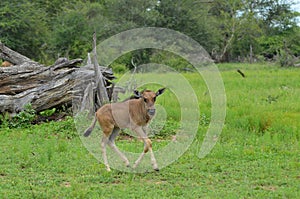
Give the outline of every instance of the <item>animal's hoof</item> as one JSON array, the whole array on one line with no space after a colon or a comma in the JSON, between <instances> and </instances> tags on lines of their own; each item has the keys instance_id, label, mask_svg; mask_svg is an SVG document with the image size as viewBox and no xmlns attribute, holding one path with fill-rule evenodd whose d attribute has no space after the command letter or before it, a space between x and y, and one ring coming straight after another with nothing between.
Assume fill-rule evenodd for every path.
<instances>
[{"instance_id":1,"label":"animal's hoof","mask_svg":"<svg viewBox=\"0 0 300 199\"><path fill-rule=\"evenodd\" d=\"M159 172L159 168L154 168L155 171Z\"/></svg>"},{"instance_id":2,"label":"animal's hoof","mask_svg":"<svg viewBox=\"0 0 300 199\"><path fill-rule=\"evenodd\" d=\"M130 164L128 160L126 161L124 161L126 167L130 167Z\"/></svg>"}]
</instances>

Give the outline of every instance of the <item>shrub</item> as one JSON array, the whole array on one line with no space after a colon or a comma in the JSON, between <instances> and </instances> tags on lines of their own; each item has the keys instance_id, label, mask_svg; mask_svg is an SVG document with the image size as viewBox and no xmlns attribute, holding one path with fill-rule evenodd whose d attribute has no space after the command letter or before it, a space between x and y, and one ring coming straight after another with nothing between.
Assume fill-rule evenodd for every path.
<instances>
[{"instance_id":1,"label":"shrub","mask_svg":"<svg viewBox=\"0 0 300 199\"><path fill-rule=\"evenodd\" d=\"M128 70L124 64L121 64L115 63L113 64L112 65L112 69L114 72L115 73L122 73L120 74L127 72Z\"/></svg>"},{"instance_id":2,"label":"shrub","mask_svg":"<svg viewBox=\"0 0 300 199\"><path fill-rule=\"evenodd\" d=\"M17 115L13 117L9 125L10 127L15 128L25 127L31 124L31 122L35 119L36 115L36 113L34 109L33 109L31 104L28 104L24 106L24 110L17 114Z\"/></svg>"},{"instance_id":3,"label":"shrub","mask_svg":"<svg viewBox=\"0 0 300 199\"><path fill-rule=\"evenodd\" d=\"M28 104L24 106L24 110L20 112L16 115L11 118L8 114L6 114L0 117L1 125L1 127L12 128L20 128L29 126L31 123L36 117L36 113L34 109L32 108L31 104Z\"/></svg>"}]
</instances>

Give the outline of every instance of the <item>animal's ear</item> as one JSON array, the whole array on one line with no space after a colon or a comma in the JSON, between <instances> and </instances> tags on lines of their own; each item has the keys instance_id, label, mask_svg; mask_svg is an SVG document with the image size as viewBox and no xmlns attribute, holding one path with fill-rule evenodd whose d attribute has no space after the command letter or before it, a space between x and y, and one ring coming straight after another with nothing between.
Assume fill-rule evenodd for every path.
<instances>
[{"instance_id":1,"label":"animal's ear","mask_svg":"<svg viewBox=\"0 0 300 199\"><path fill-rule=\"evenodd\" d=\"M134 90L134 97L137 99L142 97L140 92L138 90Z\"/></svg>"},{"instance_id":2,"label":"animal's ear","mask_svg":"<svg viewBox=\"0 0 300 199\"><path fill-rule=\"evenodd\" d=\"M160 89L156 92L156 96L158 96L164 93L164 92L166 88L162 88Z\"/></svg>"}]
</instances>

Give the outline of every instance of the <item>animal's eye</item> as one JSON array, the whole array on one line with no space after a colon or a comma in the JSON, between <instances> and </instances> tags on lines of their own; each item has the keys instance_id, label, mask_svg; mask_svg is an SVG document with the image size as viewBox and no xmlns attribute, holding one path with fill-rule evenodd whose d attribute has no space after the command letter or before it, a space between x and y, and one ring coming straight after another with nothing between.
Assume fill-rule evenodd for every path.
<instances>
[{"instance_id":1,"label":"animal's eye","mask_svg":"<svg viewBox=\"0 0 300 199\"><path fill-rule=\"evenodd\" d=\"M156 101L156 97L154 97L153 99L154 103Z\"/></svg>"},{"instance_id":2,"label":"animal's eye","mask_svg":"<svg viewBox=\"0 0 300 199\"><path fill-rule=\"evenodd\" d=\"M148 103L147 102L147 99L145 98L144 97L144 102Z\"/></svg>"}]
</instances>

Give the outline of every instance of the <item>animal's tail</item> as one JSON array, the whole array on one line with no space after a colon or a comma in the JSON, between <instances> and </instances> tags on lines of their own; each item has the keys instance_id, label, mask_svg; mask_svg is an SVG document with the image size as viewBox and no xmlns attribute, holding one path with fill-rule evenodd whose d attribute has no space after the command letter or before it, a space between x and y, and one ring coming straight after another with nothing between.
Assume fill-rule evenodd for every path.
<instances>
[{"instance_id":1,"label":"animal's tail","mask_svg":"<svg viewBox=\"0 0 300 199\"><path fill-rule=\"evenodd\" d=\"M91 133L95 126L97 120L97 116L95 112L95 116L93 121L90 127L88 127L85 131L83 135L85 136L83 137L88 137Z\"/></svg>"}]
</instances>

